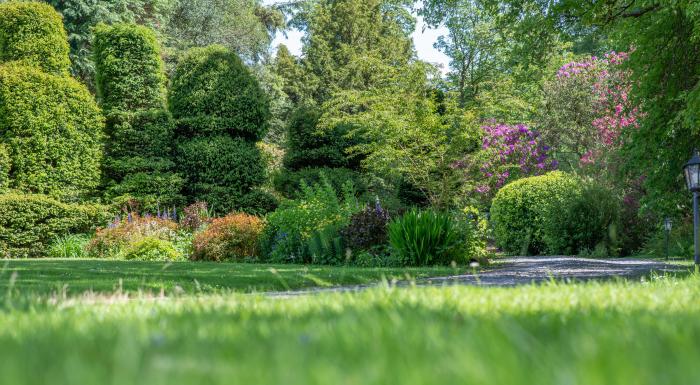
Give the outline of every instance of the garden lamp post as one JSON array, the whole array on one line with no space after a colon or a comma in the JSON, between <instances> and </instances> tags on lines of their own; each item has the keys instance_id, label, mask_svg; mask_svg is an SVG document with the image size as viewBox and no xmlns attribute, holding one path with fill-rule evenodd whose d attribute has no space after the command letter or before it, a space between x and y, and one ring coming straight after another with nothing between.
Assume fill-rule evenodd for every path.
<instances>
[{"instance_id":1,"label":"garden lamp post","mask_svg":"<svg viewBox=\"0 0 700 385\"><path fill-rule=\"evenodd\" d=\"M694 261L697 269L700 264L700 241L699 237L700 217L698 202L700 191L700 155L696 148L692 157L684 166L684 173L688 189L693 193L694 230Z\"/></svg>"},{"instance_id":2,"label":"garden lamp post","mask_svg":"<svg viewBox=\"0 0 700 385\"><path fill-rule=\"evenodd\" d=\"M672 222L671 218L667 217L664 219L665 241L665 257L667 261L669 257L669 238L672 227Z\"/></svg>"}]
</instances>

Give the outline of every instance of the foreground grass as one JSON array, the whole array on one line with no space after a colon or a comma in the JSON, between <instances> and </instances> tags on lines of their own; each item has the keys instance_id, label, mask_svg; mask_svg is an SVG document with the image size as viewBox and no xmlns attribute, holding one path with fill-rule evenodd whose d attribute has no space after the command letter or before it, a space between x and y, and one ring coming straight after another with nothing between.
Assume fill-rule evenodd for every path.
<instances>
[{"instance_id":1,"label":"foreground grass","mask_svg":"<svg viewBox=\"0 0 700 385\"><path fill-rule=\"evenodd\" d=\"M0 296L0 384L171 384L539 384L636 384L692 384L700 377L700 277L692 276L684 279L668 278L642 283L617 282L496 288L461 287L379 288L357 293L335 293L285 298L238 294L189 295L160 298L122 294L70 297Z\"/></svg>"},{"instance_id":2,"label":"foreground grass","mask_svg":"<svg viewBox=\"0 0 700 385\"><path fill-rule=\"evenodd\" d=\"M209 293L224 291L239 291L243 292L292 290L310 288L368 284L395 279L416 279L448 275L464 271L446 267L408 268L370 268L287 265L191 262L177 262L173 263L103 260L48 259L36 260L0 260L0 293L7 291L9 287L22 293L46 294L65 291L69 294L78 294L85 291L106 292L139 290L171 293L176 291Z\"/></svg>"}]
</instances>

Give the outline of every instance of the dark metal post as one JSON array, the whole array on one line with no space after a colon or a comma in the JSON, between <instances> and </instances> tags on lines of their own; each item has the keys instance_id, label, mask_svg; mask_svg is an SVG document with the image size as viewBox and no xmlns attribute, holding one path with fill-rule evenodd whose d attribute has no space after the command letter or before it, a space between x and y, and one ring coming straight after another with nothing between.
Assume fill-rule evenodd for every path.
<instances>
[{"instance_id":1,"label":"dark metal post","mask_svg":"<svg viewBox=\"0 0 700 385\"><path fill-rule=\"evenodd\" d=\"M693 196L694 224L694 260L696 267L700 266L700 233L699 229L700 225L700 213L698 205L699 193L694 191Z\"/></svg>"},{"instance_id":2,"label":"dark metal post","mask_svg":"<svg viewBox=\"0 0 700 385\"><path fill-rule=\"evenodd\" d=\"M668 228L665 228L665 259L668 260L669 258L669 232Z\"/></svg>"}]
</instances>

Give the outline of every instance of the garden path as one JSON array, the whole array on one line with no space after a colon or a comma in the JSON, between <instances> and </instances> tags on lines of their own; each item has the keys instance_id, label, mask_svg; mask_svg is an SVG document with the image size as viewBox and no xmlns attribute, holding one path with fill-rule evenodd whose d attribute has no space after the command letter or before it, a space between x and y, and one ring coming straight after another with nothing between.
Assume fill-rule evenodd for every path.
<instances>
[{"instance_id":1,"label":"garden path","mask_svg":"<svg viewBox=\"0 0 700 385\"><path fill-rule=\"evenodd\" d=\"M432 278L414 282L419 286L456 284L486 286L499 286L503 287L545 282L552 279L559 280L597 280L621 278L638 279L653 272L660 274L668 272L681 272L689 269L689 265L665 263L659 260L627 258L600 259L560 256L550 257L516 257L500 258L492 265L476 273L468 272L451 276ZM272 296L281 296L333 292L356 291L374 286L372 285L364 286L349 286L288 292L279 292L267 293ZM408 282L396 282L397 287L413 284Z\"/></svg>"}]
</instances>

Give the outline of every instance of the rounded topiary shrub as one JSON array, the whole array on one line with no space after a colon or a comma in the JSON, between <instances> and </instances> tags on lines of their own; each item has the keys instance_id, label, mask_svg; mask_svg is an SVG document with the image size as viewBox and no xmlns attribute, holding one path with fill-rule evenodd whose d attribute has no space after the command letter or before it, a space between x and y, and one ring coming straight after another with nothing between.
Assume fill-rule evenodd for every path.
<instances>
[{"instance_id":1,"label":"rounded topiary shrub","mask_svg":"<svg viewBox=\"0 0 700 385\"><path fill-rule=\"evenodd\" d=\"M181 132L184 137L226 134L243 137L249 140L260 140L266 133L270 114L268 98L253 75L236 54L221 46L211 46L206 48L195 48L190 50L179 63L172 79L169 102L171 110Z\"/></svg>"},{"instance_id":2,"label":"rounded topiary shrub","mask_svg":"<svg viewBox=\"0 0 700 385\"><path fill-rule=\"evenodd\" d=\"M105 207L96 205L83 205L63 203L44 195L21 194L10 193L0 195L0 257L39 257L44 256L52 242L59 237L72 233L86 233L107 222L110 216Z\"/></svg>"},{"instance_id":3,"label":"rounded topiary shrub","mask_svg":"<svg viewBox=\"0 0 700 385\"><path fill-rule=\"evenodd\" d=\"M26 65L36 66L44 71L59 75L67 75L70 67L68 40L61 15L50 5L37 2L12 2L0 4L0 62L7 62L18 61Z\"/></svg>"},{"instance_id":4,"label":"rounded topiary shrub","mask_svg":"<svg viewBox=\"0 0 700 385\"><path fill-rule=\"evenodd\" d=\"M217 213L228 212L238 209L242 204L241 199L250 192L252 188L263 183L265 179L265 166L260 152L254 143L247 142L239 138L234 138L227 136L219 136L208 138L197 138L181 142L177 149L177 163L183 175L187 176L185 191L191 201L203 201L208 203L210 209Z\"/></svg>"},{"instance_id":5,"label":"rounded topiary shrub","mask_svg":"<svg viewBox=\"0 0 700 385\"><path fill-rule=\"evenodd\" d=\"M102 155L103 117L91 94L84 86L71 78L52 75L35 68L12 64L0 65L0 145L4 145L9 153L10 164L9 173L9 187L27 192L47 194L72 198L90 192L98 185Z\"/></svg>"},{"instance_id":6,"label":"rounded topiary shrub","mask_svg":"<svg viewBox=\"0 0 700 385\"><path fill-rule=\"evenodd\" d=\"M100 104L104 110L114 110L131 111L139 109L160 109L165 108L165 102L166 92L165 88L166 80L163 62L160 56L160 48L154 32L146 27L133 24L117 24L109 26L104 24L99 24L94 31L94 51L96 70L96 83Z\"/></svg>"},{"instance_id":7,"label":"rounded topiary shrub","mask_svg":"<svg viewBox=\"0 0 700 385\"><path fill-rule=\"evenodd\" d=\"M581 187L580 180L566 173L555 171L544 175L520 179L501 188L493 199L490 213L495 238L498 247L508 253L526 255L536 255L546 251L544 236L544 228L548 215L562 215L553 211L552 207L561 207L562 203L572 194L579 194Z\"/></svg>"}]
</instances>

